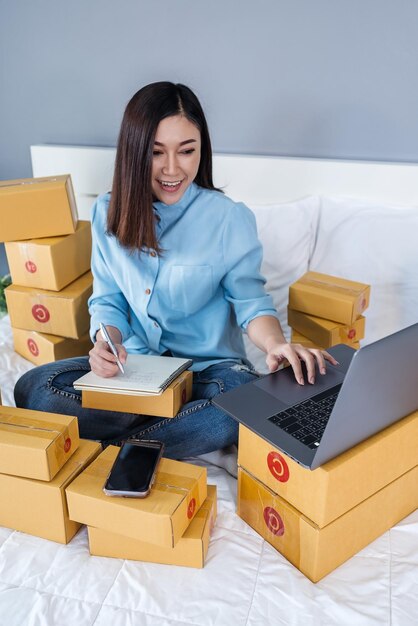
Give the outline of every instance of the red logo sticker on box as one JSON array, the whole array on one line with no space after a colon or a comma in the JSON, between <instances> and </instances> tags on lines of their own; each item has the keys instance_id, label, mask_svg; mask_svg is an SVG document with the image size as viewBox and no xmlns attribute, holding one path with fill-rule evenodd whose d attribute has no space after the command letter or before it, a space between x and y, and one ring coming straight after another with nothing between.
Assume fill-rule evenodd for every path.
<instances>
[{"instance_id":1,"label":"red logo sticker on box","mask_svg":"<svg viewBox=\"0 0 418 626\"><path fill-rule=\"evenodd\" d=\"M281 536L284 534L285 530L283 520L279 514L274 508L270 507L266 507L263 512L264 520L270 532L272 532L274 535Z\"/></svg>"},{"instance_id":2,"label":"red logo sticker on box","mask_svg":"<svg viewBox=\"0 0 418 626\"><path fill-rule=\"evenodd\" d=\"M351 341L352 338L353 340L356 335L356 330L353 328L351 328L348 332L348 337Z\"/></svg>"},{"instance_id":3,"label":"red logo sticker on box","mask_svg":"<svg viewBox=\"0 0 418 626\"><path fill-rule=\"evenodd\" d=\"M72 438L68 437L65 439L64 446L64 452L66 453L70 450L71 446L71 439Z\"/></svg>"},{"instance_id":4,"label":"red logo sticker on box","mask_svg":"<svg viewBox=\"0 0 418 626\"><path fill-rule=\"evenodd\" d=\"M284 458L278 453L273 451L268 454L267 459L267 464L270 471L274 478L280 482L287 482L289 478L289 469L287 464Z\"/></svg>"},{"instance_id":5,"label":"red logo sticker on box","mask_svg":"<svg viewBox=\"0 0 418 626\"><path fill-rule=\"evenodd\" d=\"M30 273L34 273L37 271L37 267L35 263L31 261L27 261L25 264L25 266L26 270Z\"/></svg>"},{"instance_id":6,"label":"red logo sticker on box","mask_svg":"<svg viewBox=\"0 0 418 626\"><path fill-rule=\"evenodd\" d=\"M38 356L39 354L39 349L36 343L33 339L29 338L27 341L27 345L29 350L33 356Z\"/></svg>"},{"instance_id":7,"label":"red logo sticker on box","mask_svg":"<svg viewBox=\"0 0 418 626\"><path fill-rule=\"evenodd\" d=\"M187 515L190 520L193 516L195 511L196 505L196 503L195 498L192 498L188 505L187 514Z\"/></svg>"},{"instance_id":8,"label":"red logo sticker on box","mask_svg":"<svg viewBox=\"0 0 418 626\"><path fill-rule=\"evenodd\" d=\"M36 320L42 323L44 323L48 322L50 318L50 314L48 310L45 306L40 304L37 304L32 307L32 314L35 319Z\"/></svg>"}]
</instances>

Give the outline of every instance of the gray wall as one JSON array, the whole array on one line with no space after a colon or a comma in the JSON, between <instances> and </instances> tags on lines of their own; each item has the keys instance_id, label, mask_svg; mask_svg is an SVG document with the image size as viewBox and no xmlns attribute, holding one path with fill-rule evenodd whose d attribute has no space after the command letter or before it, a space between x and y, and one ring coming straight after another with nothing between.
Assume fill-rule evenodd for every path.
<instances>
[{"instance_id":1,"label":"gray wall","mask_svg":"<svg viewBox=\"0 0 418 626\"><path fill-rule=\"evenodd\" d=\"M31 176L29 149L31 143L57 143L114 145L125 103L140 86L158 80L181 81L195 89L207 113L215 151L226 152L385 160L418 161L418 2L412 0L216 0L35 0L0 0L0 179Z\"/></svg>"}]
</instances>

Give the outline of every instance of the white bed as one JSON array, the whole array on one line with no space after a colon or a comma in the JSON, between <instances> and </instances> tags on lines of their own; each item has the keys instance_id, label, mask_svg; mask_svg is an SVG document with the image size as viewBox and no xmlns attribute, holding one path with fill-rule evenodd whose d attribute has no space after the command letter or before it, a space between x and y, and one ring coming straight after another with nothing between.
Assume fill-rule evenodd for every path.
<instances>
[{"instance_id":1,"label":"white bed","mask_svg":"<svg viewBox=\"0 0 418 626\"><path fill-rule=\"evenodd\" d=\"M203 460L196 461L207 465L209 481L218 484L218 520L213 533L206 565L203 570L147 564L89 556L86 532L83 528L67 547L0 527L0 626L28 625L81 626L99 625L192 626L196 625L247 626L283 624L323 625L380 625L406 626L418 624L418 512L412 514L315 586L235 515L236 481L225 470ZM287 286L309 267L372 283L372 304L368 313L365 343L418 320L418 253L416 245L418 218L418 206L418 164L386 164L216 155L215 160L215 184L222 185L232 198L245 201L255 212L265 252L264 271L285 325L285 302ZM71 172L82 218L88 217L88 208L96 195L110 188L114 149L36 145L31 149L35 177ZM0 320L0 384L4 404L13 404L12 389L17 376L31 365L13 352L10 327L7 317ZM233 463L233 457L220 455L212 460ZM253 351L250 356L261 366L260 355Z\"/></svg>"}]
</instances>

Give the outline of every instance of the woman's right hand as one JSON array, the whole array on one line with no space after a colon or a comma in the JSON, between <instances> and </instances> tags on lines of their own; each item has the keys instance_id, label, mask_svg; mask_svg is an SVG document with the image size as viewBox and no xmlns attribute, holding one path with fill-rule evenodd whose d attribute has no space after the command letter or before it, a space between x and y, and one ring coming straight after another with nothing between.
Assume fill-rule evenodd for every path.
<instances>
[{"instance_id":1,"label":"woman's right hand","mask_svg":"<svg viewBox=\"0 0 418 626\"><path fill-rule=\"evenodd\" d=\"M103 339L98 339L89 353L89 361L91 369L95 374L106 378L115 376L119 371L118 364L117 366L116 358L111 351L107 343ZM120 362L121 360L122 365L126 363L127 358L127 354L126 350L122 344L115 343L115 345Z\"/></svg>"}]
</instances>

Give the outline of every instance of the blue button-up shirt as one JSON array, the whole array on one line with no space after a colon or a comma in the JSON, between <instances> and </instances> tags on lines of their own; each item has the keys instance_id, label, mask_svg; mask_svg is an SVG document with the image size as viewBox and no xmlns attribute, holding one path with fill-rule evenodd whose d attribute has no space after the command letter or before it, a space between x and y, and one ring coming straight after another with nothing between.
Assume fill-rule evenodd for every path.
<instances>
[{"instance_id":1,"label":"blue button-up shirt","mask_svg":"<svg viewBox=\"0 0 418 626\"><path fill-rule=\"evenodd\" d=\"M163 251L159 256L152 250L130 252L119 244L115 237L106 233L106 223L110 194L105 194L97 199L92 212L93 254L92 252L93 293L89 301L91 320L91 335L94 340L100 322L119 328L127 351L133 353L161 354L169 349L174 356L192 358L195 372L226 359L246 362L242 334L251 320L262 315L277 315L271 297L264 292L265 281L260 272L262 249L258 240L254 215L244 204L234 202L222 193L201 188L193 183L188 188L179 202L173 205L155 202L157 237Z\"/></svg>"}]
</instances>

